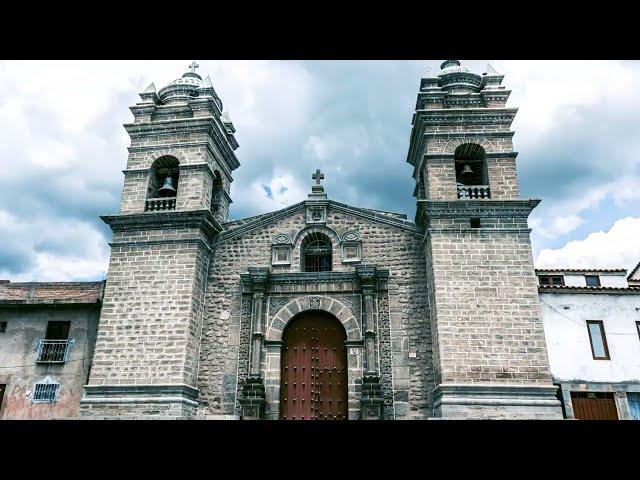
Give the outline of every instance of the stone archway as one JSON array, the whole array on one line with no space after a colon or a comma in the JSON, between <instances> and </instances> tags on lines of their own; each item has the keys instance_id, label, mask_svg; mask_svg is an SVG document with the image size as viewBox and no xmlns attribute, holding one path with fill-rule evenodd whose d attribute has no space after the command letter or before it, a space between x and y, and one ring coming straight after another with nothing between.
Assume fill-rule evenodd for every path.
<instances>
[{"instance_id":1,"label":"stone archway","mask_svg":"<svg viewBox=\"0 0 640 480\"><path fill-rule=\"evenodd\" d=\"M342 325L333 315L320 311L307 311L296 316L287 326L283 334L280 397L280 418L286 420L346 420L348 416L348 389L346 333Z\"/></svg>"},{"instance_id":2,"label":"stone archway","mask_svg":"<svg viewBox=\"0 0 640 480\"><path fill-rule=\"evenodd\" d=\"M262 371L264 375L266 394L265 419L278 419L282 416L280 404L282 397L281 392L284 349L284 334L290 322L295 322L301 315L313 313L331 316L336 323L340 323L346 337L345 344L347 387L347 416L350 420L359 418L361 407L360 403L359 384L362 380L363 374L363 344L360 321L349 306L335 298L321 295L305 295L293 299L275 312L270 312L268 318L264 344L264 355L262 363Z\"/></svg>"},{"instance_id":3,"label":"stone archway","mask_svg":"<svg viewBox=\"0 0 640 480\"><path fill-rule=\"evenodd\" d=\"M283 331L288 322L296 315L307 310L321 310L329 313L336 317L342 324L346 332L348 341L361 341L362 339L360 326L358 321L349 307L338 300L327 296L312 295L295 298L278 310L278 312L272 315L267 329L266 336L266 341L282 341L282 337Z\"/></svg>"}]
</instances>

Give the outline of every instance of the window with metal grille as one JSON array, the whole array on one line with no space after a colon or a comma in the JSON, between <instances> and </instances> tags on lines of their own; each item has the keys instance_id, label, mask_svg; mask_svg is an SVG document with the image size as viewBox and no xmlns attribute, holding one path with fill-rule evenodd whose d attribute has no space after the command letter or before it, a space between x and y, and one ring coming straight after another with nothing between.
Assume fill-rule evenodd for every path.
<instances>
[{"instance_id":1,"label":"window with metal grille","mask_svg":"<svg viewBox=\"0 0 640 480\"><path fill-rule=\"evenodd\" d=\"M564 286L564 277L561 275L541 275L537 278L539 279L539 285L543 285Z\"/></svg>"},{"instance_id":2,"label":"window with metal grille","mask_svg":"<svg viewBox=\"0 0 640 480\"><path fill-rule=\"evenodd\" d=\"M34 390L32 400L34 402L55 402L60 384L58 383L53 383L46 382L42 383L36 383L34 386Z\"/></svg>"},{"instance_id":3,"label":"window with metal grille","mask_svg":"<svg viewBox=\"0 0 640 480\"><path fill-rule=\"evenodd\" d=\"M314 232L305 238L301 246L302 265L305 272L310 272L332 271L332 246L331 241L327 236L320 233Z\"/></svg>"},{"instance_id":4,"label":"window with metal grille","mask_svg":"<svg viewBox=\"0 0 640 480\"><path fill-rule=\"evenodd\" d=\"M50 321L48 324L45 338L39 341L36 362L39 363L62 363L66 362L71 342L68 338L70 326L70 322L66 321Z\"/></svg>"}]
</instances>

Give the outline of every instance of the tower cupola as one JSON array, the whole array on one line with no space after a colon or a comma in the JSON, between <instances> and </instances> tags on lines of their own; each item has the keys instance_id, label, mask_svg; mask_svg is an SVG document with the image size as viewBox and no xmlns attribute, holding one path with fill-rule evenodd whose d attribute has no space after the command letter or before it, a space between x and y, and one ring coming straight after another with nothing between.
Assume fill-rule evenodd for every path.
<instances>
[{"instance_id":1,"label":"tower cupola","mask_svg":"<svg viewBox=\"0 0 640 480\"><path fill-rule=\"evenodd\" d=\"M480 90L482 82L482 77L470 71L467 67L463 67L458 60L447 60L440 65L441 70L438 75L439 79L439 86L450 93L475 93Z\"/></svg>"}]
</instances>

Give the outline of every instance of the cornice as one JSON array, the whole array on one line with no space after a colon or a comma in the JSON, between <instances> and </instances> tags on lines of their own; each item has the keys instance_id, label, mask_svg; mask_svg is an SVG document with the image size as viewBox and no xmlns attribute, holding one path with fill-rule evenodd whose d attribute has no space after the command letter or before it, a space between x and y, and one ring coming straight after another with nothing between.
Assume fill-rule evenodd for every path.
<instances>
[{"instance_id":1,"label":"cornice","mask_svg":"<svg viewBox=\"0 0 640 480\"><path fill-rule=\"evenodd\" d=\"M204 133L209 134L212 139L215 139L214 145L222 150L221 154L224 160L228 162L231 170L238 168L240 164L236 157L230 141L223 129L213 116L202 116L189 118L125 124L123 125L132 140L140 138L151 134L160 136L180 134ZM152 147L129 147L129 150L138 148L142 151ZM178 142L176 146L180 148L188 144L185 142ZM234 147L237 148L237 144L234 137Z\"/></svg>"},{"instance_id":2,"label":"cornice","mask_svg":"<svg viewBox=\"0 0 640 480\"><path fill-rule=\"evenodd\" d=\"M99 217L115 232L126 230L138 230L172 228L201 228L208 237L212 237L222 230L222 227L209 210L202 210L151 212L128 214L107 215Z\"/></svg>"},{"instance_id":3,"label":"cornice","mask_svg":"<svg viewBox=\"0 0 640 480\"><path fill-rule=\"evenodd\" d=\"M304 210L308 202L315 204L319 202L326 204L328 208L332 208L339 212L351 214L368 220L381 223L413 233L422 234L423 230L419 226L412 222L369 211L330 200L313 201L306 200L280 210L262 215L246 223L220 234L215 241L214 246L218 244L263 226L267 224L284 218L298 210Z\"/></svg>"},{"instance_id":4,"label":"cornice","mask_svg":"<svg viewBox=\"0 0 640 480\"><path fill-rule=\"evenodd\" d=\"M598 287L576 286L561 286L539 285L538 290L539 293L559 294L573 293L578 294L604 294L627 295L640 295L640 287L628 286L630 287Z\"/></svg>"},{"instance_id":5,"label":"cornice","mask_svg":"<svg viewBox=\"0 0 640 480\"><path fill-rule=\"evenodd\" d=\"M535 207L542 201L538 199L526 199L522 200L428 200L417 200L418 207L422 212L423 218L452 218L476 216L480 217L497 218L527 218Z\"/></svg>"}]
</instances>

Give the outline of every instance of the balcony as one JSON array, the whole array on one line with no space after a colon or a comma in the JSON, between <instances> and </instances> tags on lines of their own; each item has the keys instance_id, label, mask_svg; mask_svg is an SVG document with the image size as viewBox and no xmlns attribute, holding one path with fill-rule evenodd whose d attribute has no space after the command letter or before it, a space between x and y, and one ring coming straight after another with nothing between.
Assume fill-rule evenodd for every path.
<instances>
[{"instance_id":1,"label":"balcony","mask_svg":"<svg viewBox=\"0 0 640 480\"><path fill-rule=\"evenodd\" d=\"M490 198L490 189L488 185L457 185L457 195L459 199L486 199Z\"/></svg>"},{"instance_id":2,"label":"balcony","mask_svg":"<svg viewBox=\"0 0 640 480\"><path fill-rule=\"evenodd\" d=\"M176 202L176 197L168 197L166 198L155 198L147 199L145 206L145 211L156 211L175 210Z\"/></svg>"},{"instance_id":3,"label":"balcony","mask_svg":"<svg viewBox=\"0 0 640 480\"><path fill-rule=\"evenodd\" d=\"M39 342L36 362L49 364L66 363L68 352L71 345L71 340L57 340L41 339Z\"/></svg>"}]
</instances>

